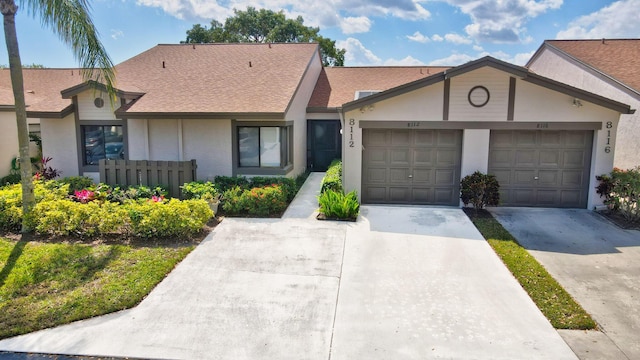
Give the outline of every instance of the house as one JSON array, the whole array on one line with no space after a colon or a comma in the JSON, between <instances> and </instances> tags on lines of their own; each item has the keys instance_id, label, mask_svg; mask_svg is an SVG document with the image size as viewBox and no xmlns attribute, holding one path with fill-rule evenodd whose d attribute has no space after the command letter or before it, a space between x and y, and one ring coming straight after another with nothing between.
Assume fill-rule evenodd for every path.
<instances>
[{"instance_id":1,"label":"house","mask_svg":"<svg viewBox=\"0 0 640 360\"><path fill-rule=\"evenodd\" d=\"M600 39L596 40L548 40L543 43L526 65L533 72L600 95L628 104L637 109L640 105L640 39ZM614 166L624 169L640 166L640 113L634 114L623 114L613 135L616 139Z\"/></svg>"},{"instance_id":2,"label":"house","mask_svg":"<svg viewBox=\"0 0 640 360\"><path fill-rule=\"evenodd\" d=\"M459 205L459 179L477 170L495 174L501 182L504 206L545 206L594 208L602 203L595 191L595 175L612 170L616 130L620 114L633 113L628 105L541 76L523 68L488 57L456 67L404 67L322 68L317 44L184 44L157 46L117 65L117 100L112 108L101 83L79 81L77 71L65 70L68 78L49 85L52 99L41 102L29 101L28 117L40 120L44 155L54 157L52 165L62 170L65 176L82 175L99 180L98 159L109 159L197 161L199 179L206 180L218 175L269 175L294 176L308 169L323 170L334 157L343 157L345 190L356 190L364 203ZM0 103L5 109L3 121L11 118L12 99L2 97ZM11 88L0 82L0 96Z\"/></svg>"}]
</instances>

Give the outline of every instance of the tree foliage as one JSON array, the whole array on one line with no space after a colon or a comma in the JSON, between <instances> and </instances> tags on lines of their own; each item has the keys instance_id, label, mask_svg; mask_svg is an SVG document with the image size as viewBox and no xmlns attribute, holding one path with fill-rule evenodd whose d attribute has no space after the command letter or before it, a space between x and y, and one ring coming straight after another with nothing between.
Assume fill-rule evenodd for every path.
<instances>
[{"instance_id":1,"label":"tree foliage","mask_svg":"<svg viewBox=\"0 0 640 360\"><path fill-rule=\"evenodd\" d=\"M303 19L300 15L295 19L288 19L282 11L276 12L265 9L257 10L249 6L246 11L234 10L234 16L227 18L223 24L215 20L211 21L210 28L199 24L193 25L192 29L188 30L186 40L181 43L242 43L246 42L269 43L317 42L321 50L322 59L324 66L344 66L345 49L336 49L335 41L319 35L319 28L306 26Z\"/></svg>"}]
</instances>

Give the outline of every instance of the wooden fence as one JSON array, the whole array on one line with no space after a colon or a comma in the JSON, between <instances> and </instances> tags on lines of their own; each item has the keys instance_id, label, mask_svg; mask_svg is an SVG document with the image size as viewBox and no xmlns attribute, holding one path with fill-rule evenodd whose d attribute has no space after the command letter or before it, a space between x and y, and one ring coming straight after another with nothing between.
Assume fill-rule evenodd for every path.
<instances>
[{"instance_id":1,"label":"wooden fence","mask_svg":"<svg viewBox=\"0 0 640 360\"><path fill-rule=\"evenodd\" d=\"M100 181L111 186L117 186L124 187L134 185L142 185L152 187L161 186L167 190L169 196L176 198L180 198L180 188L184 183L196 180L196 160L184 161L160 161L138 160L108 160L104 159L99 161Z\"/></svg>"}]
</instances>

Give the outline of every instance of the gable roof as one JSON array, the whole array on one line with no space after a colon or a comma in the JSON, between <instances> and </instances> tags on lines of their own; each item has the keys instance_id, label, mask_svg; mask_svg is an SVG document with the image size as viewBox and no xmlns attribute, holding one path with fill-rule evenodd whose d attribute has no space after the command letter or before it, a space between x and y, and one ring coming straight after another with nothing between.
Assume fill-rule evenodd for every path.
<instances>
[{"instance_id":1,"label":"gable roof","mask_svg":"<svg viewBox=\"0 0 640 360\"><path fill-rule=\"evenodd\" d=\"M313 43L294 43L266 44L242 43L238 44L192 44L158 45L116 66L118 80L117 88L126 92L144 92L143 96L120 110L119 115L126 117L165 116L225 116L233 114L248 114L281 117L286 112L305 73L315 57L319 57L318 45Z\"/></svg>"},{"instance_id":2,"label":"gable roof","mask_svg":"<svg viewBox=\"0 0 640 360\"><path fill-rule=\"evenodd\" d=\"M60 92L63 89L83 81L81 69L51 69L23 68L23 74L25 97L28 116L33 117L62 117L71 112L73 108L72 101L61 97ZM14 99L9 69L0 69L0 106L13 111L14 105Z\"/></svg>"},{"instance_id":3,"label":"gable roof","mask_svg":"<svg viewBox=\"0 0 640 360\"><path fill-rule=\"evenodd\" d=\"M526 68L508 63L488 56L460 65L431 76L398 86L382 92L360 99L345 103L342 107L342 111L345 112L413 91L417 89L437 83L453 77L458 76L483 67L491 67L505 72L522 80L587 101L624 114L631 114L636 111L629 108L630 106L602 96L588 92L548 78L538 75L530 71Z\"/></svg>"},{"instance_id":4,"label":"gable roof","mask_svg":"<svg viewBox=\"0 0 640 360\"><path fill-rule=\"evenodd\" d=\"M344 104L354 99L356 91L369 90L382 91L442 72L450 67L437 67L421 66L419 67L327 67L322 70L307 108L307 112L320 112L335 111Z\"/></svg>"},{"instance_id":5,"label":"gable roof","mask_svg":"<svg viewBox=\"0 0 640 360\"><path fill-rule=\"evenodd\" d=\"M544 48L551 48L562 53L585 66L610 78L636 93L640 94L640 39L600 39L596 40L546 40L527 64L528 67Z\"/></svg>"}]
</instances>

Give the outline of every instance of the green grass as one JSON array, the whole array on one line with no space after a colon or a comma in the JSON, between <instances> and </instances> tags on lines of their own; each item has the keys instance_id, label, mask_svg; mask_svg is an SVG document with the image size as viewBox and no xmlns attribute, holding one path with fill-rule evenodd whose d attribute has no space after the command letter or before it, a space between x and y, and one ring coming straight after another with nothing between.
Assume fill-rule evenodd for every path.
<instances>
[{"instance_id":1,"label":"green grass","mask_svg":"<svg viewBox=\"0 0 640 360\"><path fill-rule=\"evenodd\" d=\"M139 303L193 248L193 246L164 246L98 245L9 240L0 237L0 339L22 334L132 307Z\"/></svg>"},{"instance_id":2,"label":"green grass","mask_svg":"<svg viewBox=\"0 0 640 360\"><path fill-rule=\"evenodd\" d=\"M533 256L528 253L506 229L486 211L480 211L476 216L472 210L468 214L475 225L514 276L554 327L558 329L596 329L596 323L590 316L562 287Z\"/></svg>"}]
</instances>

